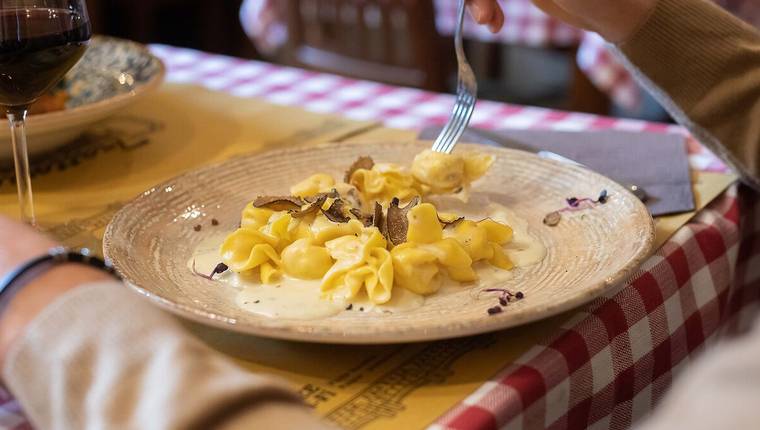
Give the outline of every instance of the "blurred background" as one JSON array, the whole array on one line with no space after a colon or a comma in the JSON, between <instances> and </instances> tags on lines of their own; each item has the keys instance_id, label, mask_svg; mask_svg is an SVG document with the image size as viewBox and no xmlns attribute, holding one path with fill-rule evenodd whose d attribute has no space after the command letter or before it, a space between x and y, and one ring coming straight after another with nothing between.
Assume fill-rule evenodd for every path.
<instances>
[{"instance_id":1,"label":"blurred background","mask_svg":"<svg viewBox=\"0 0 760 430\"><path fill-rule=\"evenodd\" d=\"M127 38L144 43L163 43L240 57L257 59L435 91L453 92L455 68L452 37L457 2L453 0L219 0L212 2L196 0L88 0L92 22L97 33ZM507 18L505 29L495 36L474 25L465 27L466 49L480 82L480 98L523 104L667 122L668 118L659 106L642 92L597 36L568 27L547 17L532 6L529 0L509 0L502 2ZM758 16L756 1L719 0L725 6L749 21Z\"/></svg>"}]
</instances>

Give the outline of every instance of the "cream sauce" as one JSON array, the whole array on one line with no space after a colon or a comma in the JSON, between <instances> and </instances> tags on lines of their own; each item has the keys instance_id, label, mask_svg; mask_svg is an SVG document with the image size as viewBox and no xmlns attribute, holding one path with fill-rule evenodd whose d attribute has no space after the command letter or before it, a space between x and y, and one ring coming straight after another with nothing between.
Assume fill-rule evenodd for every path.
<instances>
[{"instance_id":1,"label":"cream sauce","mask_svg":"<svg viewBox=\"0 0 760 430\"><path fill-rule=\"evenodd\" d=\"M332 297L323 297L319 280L305 280L284 276L277 282L271 285L261 284L257 275L249 276L228 271L214 277L214 280L227 284L239 290L236 299L236 304L246 311L268 317L306 320L329 317L348 310L348 306L352 305L350 311L370 313L388 313L407 312L421 307L424 303L424 297L399 287L393 291L391 300L381 305L371 302L365 293L348 300L337 291ZM187 263L188 269L198 274L209 275L221 261L219 250L220 245L226 236L214 236L205 240L198 245L193 257Z\"/></svg>"},{"instance_id":2,"label":"cream sauce","mask_svg":"<svg viewBox=\"0 0 760 430\"><path fill-rule=\"evenodd\" d=\"M428 199L435 205L439 212L449 212L474 220L489 218L509 226L513 229L513 240L504 246L505 252L517 268L529 266L539 263L545 258L547 251L545 246L535 235L530 232L528 222L504 206L490 201L486 196L473 192L465 203L457 197L447 196L438 196ZM477 272L482 277L487 274L482 272L482 268ZM450 230L446 229L443 234L450 235ZM495 272L505 272L496 268ZM489 265L488 268L495 269Z\"/></svg>"},{"instance_id":3,"label":"cream sauce","mask_svg":"<svg viewBox=\"0 0 760 430\"><path fill-rule=\"evenodd\" d=\"M276 284L262 285L256 275L250 277L228 271L213 278L239 290L236 300L238 306L249 312L268 317L306 320L324 318L346 312L387 313L409 312L424 305L424 297L402 288L394 288L391 301L382 305L374 304L364 295L348 300L338 292L331 297L323 297L319 280L308 281L284 276ZM505 246L505 252L517 268L529 266L541 262L547 253L545 246L529 230L528 223L505 207L478 196L479 201L466 203L455 197L436 197L431 200L441 212L452 212L474 220L489 218L509 225L513 230L513 240ZM209 275L221 260L219 248L225 236L213 236L199 244L192 259L188 263L188 268L202 274ZM479 261L474 267L480 278L480 282L487 285L509 279L513 276L511 271L505 271ZM462 286L458 283L445 278L438 294L456 291Z\"/></svg>"}]
</instances>

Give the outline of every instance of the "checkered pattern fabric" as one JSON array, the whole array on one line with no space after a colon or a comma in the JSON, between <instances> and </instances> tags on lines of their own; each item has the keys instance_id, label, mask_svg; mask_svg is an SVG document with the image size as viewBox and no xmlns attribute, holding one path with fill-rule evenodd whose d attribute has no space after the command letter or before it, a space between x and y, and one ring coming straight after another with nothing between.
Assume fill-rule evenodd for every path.
<instances>
[{"instance_id":1,"label":"checkered pattern fabric","mask_svg":"<svg viewBox=\"0 0 760 430\"><path fill-rule=\"evenodd\" d=\"M603 39L594 33L583 31L565 24L545 14L528 0L498 0L505 13L505 25L501 32L494 34L469 19L465 20L464 33L466 38L477 40L535 47L578 47L577 61L580 68L594 85L607 94L617 104L628 109L637 109L642 99L642 91L628 72L614 57ZM273 53L287 41L287 31L281 2L273 0L245 0L240 12L241 22L246 32L262 53ZM452 35L456 24L456 0L434 0L436 11L436 21L439 32L444 35ZM760 6L750 0L714 0L753 25L760 25Z\"/></svg>"},{"instance_id":2,"label":"checkered pattern fabric","mask_svg":"<svg viewBox=\"0 0 760 430\"><path fill-rule=\"evenodd\" d=\"M549 428L625 428L651 409L665 392L675 374L699 351L726 331L740 329L753 316L760 289L760 199L748 191L733 187L683 228L616 291L580 309L552 338L543 340L432 425L436 429ZM311 111L341 114L352 118L381 121L387 126L418 129L445 122L454 99L450 96L356 80L166 46L153 46L151 50L167 62L169 81L194 83L243 97L260 97L273 103L299 106ZM578 131L604 129L686 134L680 127L489 102L479 102L473 120L473 126L489 129L512 128L540 128ZM30 428L18 406L8 394L0 392L0 428L19 430ZM726 168L696 142L688 140L690 162L695 169L720 171Z\"/></svg>"},{"instance_id":3,"label":"checkered pattern fabric","mask_svg":"<svg viewBox=\"0 0 760 430\"><path fill-rule=\"evenodd\" d=\"M545 428L549 429L572 428L624 429L649 412L663 396L675 376L699 351L729 331L747 327L750 317L755 314L759 293L760 267L757 263L758 199L751 191L743 190L739 199L736 188L732 188L673 237L633 276L616 291L596 300L569 320L557 334L536 346L444 416L432 428L439 429Z\"/></svg>"}]
</instances>

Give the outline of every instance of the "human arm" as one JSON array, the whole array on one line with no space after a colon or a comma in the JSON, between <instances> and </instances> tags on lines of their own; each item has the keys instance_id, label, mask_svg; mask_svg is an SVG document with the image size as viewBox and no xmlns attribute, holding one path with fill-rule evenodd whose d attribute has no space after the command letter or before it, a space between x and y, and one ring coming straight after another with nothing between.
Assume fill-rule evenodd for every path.
<instances>
[{"instance_id":1,"label":"human arm","mask_svg":"<svg viewBox=\"0 0 760 430\"><path fill-rule=\"evenodd\" d=\"M532 0L536 5L557 18L600 34L613 44L621 59L639 81L681 125L740 174L745 182L756 188L760 188L760 112L760 35L757 30L707 0L619 0L614 2L603 0ZM484 23L493 24L493 14L489 9L498 8L497 0L469 0L470 9L480 9L480 15L489 18Z\"/></svg>"},{"instance_id":2,"label":"human arm","mask_svg":"<svg viewBox=\"0 0 760 430\"><path fill-rule=\"evenodd\" d=\"M571 25L599 33L607 40L613 43L622 41L629 37L654 9L658 0L618 0L614 1L600 0L531 0L534 4L548 14ZM477 22L488 26L491 31L497 31L504 25L504 15L497 0L467 0L470 13Z\"/></svg>"},{"instance_id":3,"label":"human arm","mask_svg":"<svg viewBox=\"0 0 760 430\"><path fill-rule=\"evenodd\" d=\"M245 371L186 332L177 320L152 305L106 275L84 266L64 265L49 271L25 287L12 301L0 319L0 356L3 360L3 379L36 428L57 429L120 428L152 429L221 428L225 429L262 428L273 430L288 428L327 428L326 424L319 422L282 381ZM56 244L24 226L0 217L0 274Z\"/></svg>"}]
</instances>

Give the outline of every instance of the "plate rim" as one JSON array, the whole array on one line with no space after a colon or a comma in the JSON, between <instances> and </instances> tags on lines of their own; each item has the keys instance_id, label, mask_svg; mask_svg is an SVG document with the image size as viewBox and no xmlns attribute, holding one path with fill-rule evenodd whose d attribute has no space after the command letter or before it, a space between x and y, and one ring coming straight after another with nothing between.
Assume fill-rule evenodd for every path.
<instances>
[{"instance_id":1,"label":"plate rim","mask_svg":"<svg viewBox=\"0 0 760 430\"><path fill-rule=\"evenodd\" d=\"M413 343L457 338L504 330L547 319L586 304L610 291L631 276L655 251L653 247L656 233L654 220L643 202L633 198L636 212L645 213L647 232L633 257L617 272L596 283L589 283L582 294L577 295L557 305L546 305L531 309L530 313L517 311L493 315L483 319L480 324L471 324L452 333L441 330L434 333L419 330L413 331L408 330L382 333L372 333L372 336L342 335L336 332L317 332L293 329L292 325L243 324L234 318L217 314L195 307L180 304L140 286L121 271L110 251L113 246L111 241L119 218L125 215L132 205L144 199L150 198L155 192L189 177L215 170L227 164L244 162L248 159L265 155L286 154L298 151L330 147L334 145L363 147L371 143L365 142L325 142L314 145L266 150L245 154L192 169L156 184L136 196L115 213L105 230L103 238L103 255L111 261L127 287L157 306L183 318L203 324L241 334L276 339L311 343L368 345ZM577 166L542 158L531 152L501 147L487 147L492 150L508 153L515 152L564 169L578 170L605 180L614 191L628 193L625 188L606 176L582 166ZM460 148L483 148L483 144L461 143ZM401 145L419 145L420 141L407 142L383 142Z\"/></svg>"}]
</instances>

